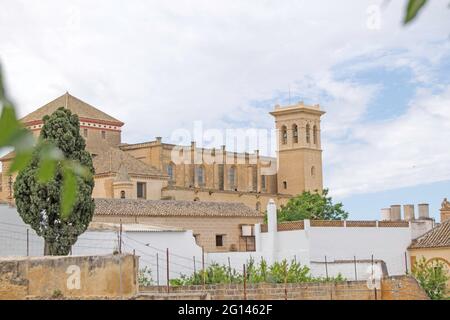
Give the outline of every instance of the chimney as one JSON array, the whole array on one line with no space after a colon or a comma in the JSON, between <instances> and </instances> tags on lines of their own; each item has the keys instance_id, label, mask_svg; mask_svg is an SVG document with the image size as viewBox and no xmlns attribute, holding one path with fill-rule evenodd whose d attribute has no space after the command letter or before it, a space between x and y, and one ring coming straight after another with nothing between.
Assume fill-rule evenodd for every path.
<instances>
[{"instance_id":1,"label":"chimney","mask_svg":"<svg viewBox=\"0 0 450 320\"><path fill-rule=\"evenodd\" d=\"M162 140L162 137L158 137L160 136L156 137L156 140L158 144L161 144Z\"/></svg>"},{"instance_id":2,"label":"chimney","mask_svg":"<svg viewBox=\"0 0 450 320\"><path fill-rule=\"evenodd\" d=\"M390 221L391 219L391 208L382 208L381 211L381 220L384 221Z\"/></svg>"},{"instance_id":3,"label":"chimney","mask_svg":"<svg viewBox=\"0 0 450 320\"><path fill-rule=\"evenodd\" d=\"M419 218L420 219L428 219L429 217L429 204L425 203L421 203L423 204L418 204L418 208L419 214L418 212Z\"/></svg>"},{"instance_id":4,"label":"chimney","mask_svg":"<svg viewBox=\"0 0 450 320\"><path fill-rule=\"evenodd\" d=\"M401 205L391 205L391 221L400 221L401 219Z\"/></svg>"},{"instance_id":5,"label":"chimney","mask_svg":"<svg viewBox=\"0 0 450 320\"><path fill-rule=\"evenodd\" d=\"M414 207L414 205L412 204L405 204L407 205L403 205L404 216L404 220L408 221L412 221L415 220Z\"/></svg>"}]
</instances>

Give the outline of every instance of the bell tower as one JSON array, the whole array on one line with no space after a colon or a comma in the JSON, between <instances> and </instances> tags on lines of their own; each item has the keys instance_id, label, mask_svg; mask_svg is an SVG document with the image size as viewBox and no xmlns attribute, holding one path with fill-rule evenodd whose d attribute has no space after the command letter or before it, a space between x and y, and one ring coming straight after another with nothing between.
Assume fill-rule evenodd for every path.
<instances>
[{"instance_id":1,"label":"bell tower","mask_svg":"<svg viewBox=\"0 0 450 320\"><path fill-rule=\"evenodd\" d=\"M278 134L277 163L278 168L277 173L277 181L278 193L296 195L306 191L322 191L323 187L320 118L325 112L320 110L319 105L307 106L302 101L297 104L282 107L278 105L275 106L275 110L269 113L275 118L276 129Z\"/></svg>"}]
</instances>

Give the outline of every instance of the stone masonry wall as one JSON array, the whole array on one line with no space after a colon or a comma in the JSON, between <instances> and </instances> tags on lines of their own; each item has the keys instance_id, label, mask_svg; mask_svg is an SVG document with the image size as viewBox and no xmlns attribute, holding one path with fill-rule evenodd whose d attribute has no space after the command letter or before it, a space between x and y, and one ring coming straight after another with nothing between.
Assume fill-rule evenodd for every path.
<instances>
[{"instance_id":1,"label":"stone masonry wall","mask_svg":"<svg viewBox=\"0 0 450 320\"><path fill-rule=\"evenodd\" d=\"M407 276L391 277L383 279L381 290L376 291L368 288L366 281L348 281L341 283L320 283L278 284L263 283L257 284L248 284L246 290L246 300L253 300L361 300L425 300L429 298L419 286L415 279ZM204 289L202 285L170 287L170 298L174 299L177 294L181 296L203 293L207 293L212 300L244 300L244 284L221 284L217 285L206 285ZM139 291L154 299L164 299L168 289L164 286L153 286L141 288ZM154 293L153 297L150 293Z\"/></svg>"},{"instance_id":2,"label":"stone masonry wall","mask_svg":"<svg viewBox=\"0 0 450 320\"><path fill-rule=\"evenodd\" d=\"M137 293L137 258L130 255L107 255L103 256L85 256L18 258L0 258L0 299L26 299L32 297L51 297L56 295L66 297L80 297L84 298L93 297L131 297Z\"/></svg>"}]
</instances>

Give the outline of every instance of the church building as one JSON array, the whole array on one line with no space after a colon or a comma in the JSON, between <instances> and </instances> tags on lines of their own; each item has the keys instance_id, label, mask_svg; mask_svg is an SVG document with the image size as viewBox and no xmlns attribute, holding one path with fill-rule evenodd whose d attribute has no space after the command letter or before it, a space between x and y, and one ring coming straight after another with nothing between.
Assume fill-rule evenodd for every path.
<instances>
[{"instance_id":1,"label":"church building","mask_svg":"<svg viewBox=\"0 0 450 320\"><path fill-rule=\"evenodd\" d=\"M79 116L81 133L86 141L87 150L92 154L95 170L95 187L93 193L93 198L120 199L177 200L216 202L238 202L263 213L269 200L273 198L278 206L286 203L289 198L306 190L320 192L323 187L320 118L324 113L318 105L310 106L301 103L282 107L277 105L271 113L274 118L278 136L278 148L276 157L261 156L258 151L251 153L240 153L228 151L225 146L215 149L198 148L194 140L190 145L183 146L166 143L159 137L152 141L130 144L122 142L121 134L124 123L89 104L65 92L65 94L41 107L21 119L22 123L38 137L43 124L42 117L50 114L60 107L65 107ZM3 173L0 177L0 201L13 201L13 194L12 190L15 177L6 174L14 156L14 151L0 158Z\"/></svg>"}]
</instances>

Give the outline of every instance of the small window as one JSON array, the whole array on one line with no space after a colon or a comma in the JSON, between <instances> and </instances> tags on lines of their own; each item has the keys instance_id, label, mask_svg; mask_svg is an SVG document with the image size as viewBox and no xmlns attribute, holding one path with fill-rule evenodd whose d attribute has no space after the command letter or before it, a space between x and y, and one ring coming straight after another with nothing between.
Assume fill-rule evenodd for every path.
<instances>
[{"instance_id":1,"label":"small window","mask_svg":"<svg viewBox=\"0 0 450 320\"><path fill-rule=\"evenodd\" d=\"M315 168L313 165L311 168L311 176L314 176L315 174Z\"/></svg>"},{"instance_id":2,"label":"small window","mask_svg":"<svg viewBox=\"0 0 450 320\"><path fill-rule=\"evenodd\" d=\"M310 126L308 123L306 126L306 143L310 143Z\"/></svg>"},{"instance_id":3,"label":"small window","mask_svg":"<svg viewBox=\"0 0 450 320\"><path fill-rule=\"evenodd\" d=\"M120 197L121 199L125 199L125 192L123 189L120 193Z\"/></svg>"},{"instance_id":4,"label":"small window","mask_svg":"<svg viewBox=\"0 0 450 320\"><path fill-rule=\"evenodd\" d=\"M204 174L204 170L203 166L200 166L196 168L196 170L197 182L199 186L203 186L205 183Z\"/></svg>"},{"instance_id":5,"label":"small window","mask_svg":"<svg viewBox=\"0 0 450 320\"><path fill-rule=\"evenodd\" d=\"M261 187L262 191L266 191L266 177L265 175L261 175Z\"/></svg>"},{"instance_id":6,"label":"small window","mask_svg":"<svg viewBox=\"0 0 450 320\"><path fill-rule=\"evenodd\" d=\"M89 129L85 128L83 130L83 135L86 139L88 136L88 130Z\"/></svg>"},{"instance_id":7,"label":"small window","mask_svg":"<svg viewBox=\"0 0 450 320\"><path fill-rule=\"evenodd\" d=\"M169 180L172 181L174 180L174 168L172 164L169 164L167 167L167 173L169 177Z\"/></svg>"},{"instance_id":8,"label":"small window","mask_svg":"<svg viewBox=\"0 0 450 320\"><path fill-rule=\"evenodd\" d=\"M101 133L102 139L106 139L106 131L101 131Z\"/></svg>"},{"instance_id":9,"label":"small window","mask_svg":"<svg viewBox=\"0 0 450 320\"><path fill-rule=\"evenodd\" d=\"M317 127L315 124L313 127L313 143L316 144L317 144Z\"/></svg>"},{"instance_id":10,"label":"small window","mask_svg":"<svg viewBox=\"0 0 450 320\"><path fill-rule=\"evenodd\" d=\"M287 181L283 181L283 188L286 189L287 189Z\"/></svg>"},{"instance_id":11,"label":"small window","mask_svg":"<svg viewBox=\"0 0 450 320\"><path fill-rule=\"evenodd\" d=\"M137 182L137 198L140 199L146 199L146 183L144 182Z\"/></svg>"},{"instance_id":12,"label":"small window","mask_svg":"<svg viewBox=\"0 0 450 320\"><path fill-rule=\"evenodd\" d=\"M233 166L229 168L228 176L229 182L228 180L229 187L231 190L235 190L236 188L236 168L237 167Z\"/></svg>"},{"instance_id":13,"label":"small window","mask_svg":"<svg viewBox=\"0 0 450 320\"><path fill-rule=\"evenodd\" d=\"M282 126L281 130L282 140L282 144L287 144L287 130L286 126Z\"/></svg>"},{"instance_id":14,"label":"small window","mask_svg":"<svg viewBox=\"0 0 450 320\"><path fill-rule=\"evenodd\" d=\"M216 246L219 247L223 247L224 241L223 242L224 238L224 235L216 235Z\"/></svg>"},{"instance_id":15,"label":"small window","mask_svg":"<svg viewBox=\"0 0 450 320\"><path fill-rule=\"evenodd\" d=\"M296 124L295 123L292 127L293 135L293 141L294 143L298 143L298 128Z\"/></svg>"}]
</instances>

